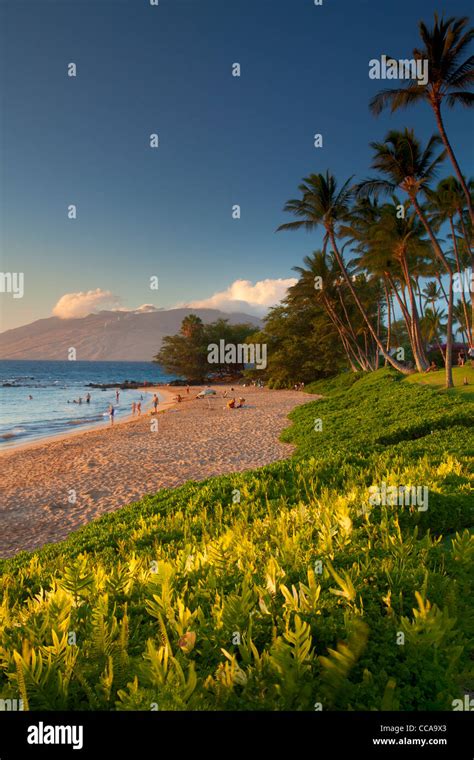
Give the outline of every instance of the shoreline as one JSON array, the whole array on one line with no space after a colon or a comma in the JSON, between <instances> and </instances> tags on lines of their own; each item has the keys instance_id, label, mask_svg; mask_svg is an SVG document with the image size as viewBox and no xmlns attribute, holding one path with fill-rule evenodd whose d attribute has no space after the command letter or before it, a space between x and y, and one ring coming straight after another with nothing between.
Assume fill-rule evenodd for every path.
<instances>
[{"instance_id":1,"label":"shoreline","mask_svg":"<svg viewBox=\"0 0 474 760\"><path fill-rule=\"evenodd\" d=\"M8 454L41 446L46 445L51 442L56 442L78 437L91 432L106 431L113 427L129 423L141 418L129 411L119 419L114 419L113 425L110 424L110 420L98 421L94 423L85 423L78 428L55 434L49 434L36 439L22 442L14 443L3 449L0 446L0 459ZM145 387L140 387L135 390L151 394L157 393L160 399L159 409L168 408L176 403L171 398L173 394L171 390L168 390L169 386L165 386L165 391L162 386L147 386ZM142 411L142 417L149 413L151 401L148 400Z\"/></svg>"},{"instance_id":2,"label":"shoreline","mask_svg":"<svg viewBox=\"0 0 474 760\"><path fill-rule=\"evenodd\" d=\"M0 503L0 559L11 557L21 551L31 551L62 540L82 526L110 512L168 488L172 489L190 481L199 482L212 477L254 469L289 457L295 446L279 441L280 432L289 426L288 414L296 407L320 397L298 391L236 386L234 396L245 395L245 403L241 408L229 409L223 392L231 387L219 385L210 400L194 398L202 387L194 387L191 394L178 403L171 398L178 392L173 388L155 388L165 397L156 416L148 412L116 424L44 440L2 452L2 499ZM153 386L146 391L156 392Z\"/></svg>"}]
</instances>

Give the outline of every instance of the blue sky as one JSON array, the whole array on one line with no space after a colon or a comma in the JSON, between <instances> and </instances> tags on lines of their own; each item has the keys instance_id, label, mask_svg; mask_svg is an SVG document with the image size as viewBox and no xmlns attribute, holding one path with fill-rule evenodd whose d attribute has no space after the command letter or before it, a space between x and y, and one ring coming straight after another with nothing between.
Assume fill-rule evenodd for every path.
<instances>
[{"instance_id":1,"label":"blue sky","mask_svg":"<svg viewBox=\"0 0 474 760\"><path fill-rule=\"evenodd\" d=\"M239 279L291 278L292 268L321 243L318 235L274 233L280 223L291 219L281 211L304 175L329 169L342 181L351 175L368 176L371 157L368 141L382 138L389 128L412 127L424 139L434 131L433 115L427 105L375 119L368 110L369 99L382 85L368 78L368 61L384 53L406 58L418 42L417 23L420 18L431 22L433 12L444 5L430 1L327 0L318 8L309 0L163 0L154 8L145 0L4 0L1 6L1 230L2 271L25 272L25 297L17 300L1 294L2 330L48 316L63 294L100 289L115 293L127 309L149 302L161 308L208 297ZM447 128L465 174L472 174L472 116L461 109L445 113ZM470 2L452 0L443 6L452 15L469 15ZM238 222L230 217L232 204L241 204L242 216ZM77 204L78 220L67 220L68 204ZM160 148L149 148L149 134L159 133ZM313 134L323 133L324 148L314 149ZM160 291L150 292L149 277L159 276ZM67 63L77 63L77 78L67 77ZM241 63L241 78L231 77L231 65Z\"/></svg>"}]
</instances>

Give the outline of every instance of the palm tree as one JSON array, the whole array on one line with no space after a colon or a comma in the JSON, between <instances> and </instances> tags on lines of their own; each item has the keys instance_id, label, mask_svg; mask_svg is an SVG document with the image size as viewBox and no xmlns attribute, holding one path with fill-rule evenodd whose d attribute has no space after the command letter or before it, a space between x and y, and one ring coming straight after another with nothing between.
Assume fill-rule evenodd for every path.
<instances>
[{"instance_id":1,"label":"palm tree","mask_svg":"<svg viewBox=\"0 0 474 760\"><path fill-rule=\"evenodd\" d=\"M357 336L360 327L355 323L349 304L345 303L344 295L341 291L341 279L339 267L334 256L327 255L325 251L317 250L310 256L305 256L303 260L304 266L296 266L292 268L300 275L297 283L288 290L288 300L294 304L303 301L310 302L316 298L321 304L338 334L350 365L353 371L361 370L366 371L371 368L369 359L360 345Z\"/></svg>"},{"instance_id":2,"label":"palm tree","mask_svg":"<svg viewBox=\"0 0 474 760\"><path fill-rule=\"evenodd\" d=\"M315 230L319 225L325 229L324 247L329 241L342 275L353 298L367 326L369 332L381 353L392 366L405 374L410 373L407 368L387 353L358 295L352 279L349 274L336 240L339 225L348 218L349 206L353 191L349 187L352 177L347 180L339 190L334 176L327 171L325 175L312 173L309 177L304 178L299 187L301 198L289 200L285 205L284 210L300 218L296 221L280 225L277 231L304 229L308 231Z\"/></svg>"},{"instance_id":3,"label":"palm tree","mask_svg":"<svg viewBox=\"0 0 474 760\"><path fill-rule=\"evenodd\" d=\"M183 320L181 326L181 332L185 337L189 338L197 334L202 330L203 324L201 318L194 314L188 314Z\"/></svg>"},{"instance_id":4,"label":"palm tree","mask_svg":"<svg viewBox=\"0 0 474 760\"><path fill-rule=\"evenodd\" d=\"M433 309L436 303L441 297L441 290L437 282L433 281L429 281L425 286L423 290L423 296L426 303L430 304Z\"/></svg>"},{"instance_id":5,"label":"palm tree","mask_svg":"<svg viewBox=\"0 0 474 760\"><path fill-rule=\"evenodd\" d=\"M455 228L455 217L459 214L462 220L462 211L463 201L462 190L455 177L451 176L443 179L439 182L435 190L426 189L426 193L428 198L428 208L430 212L430 221L432 225L437 231L441 228L443 224L448 223L450 228L456 268L461 283L462 282L463 268L461 262L461 258L458 246L458 240ZM465 312L465 316L468 332L469 344L472 345L472 336L468 314L468 310L463 287L461 290L461 297Z\"/></svg>"},{"instance_id":6,"label":"palm tree","mask_svg":"<svg viewBox=\"0 0 474 760\"><path fill-rule=\"evenodd\" d=\"M453 387L452 372L452 320L453 298L453 273L449 261L443 252L430 224L420 199L420 194L425 193L430 180L435 177L438 166L445 158L446 150L436 155L436 150L442 141L438 136L432 135L424 149L412 130L406 129L402 132L391 130L387 135L384 142L372 142L371 146L375 152L372 166L383 174L384 178L368 179L359 184L356 189L358 195L362 197L372 194L387 193L392 195L398 189L406 193L422 224L430 240L433 252L446 272L449 280L447 341L446 354L446 388Z\"/></svg>"},{"instance_id":7,"label":"palm tree","mask_svg":"<svg viewBox=\"0 0 474 760\"><path fill-rule=\"evenodd\" d=\"M453 317L454 321L459 327L459 331L461 334L463 342L468 345L471 345L468 338L468 326L466 322L464 307L462 301L458 300L453 309Z\"/></svg>"},{"instance_id":8,"label":"palm tree","mask_svg":"<svg viewBox=\"0 0 474 760\"><path fill-rule=\"evenodd\" d=\"M440 339L441 335L446 333L446 324L442 322L445 316L444 312L435 308L427 308L421 322L422 326L422 330L427 341L430 342L434 340L440 352L444 363L446 358L440 343Z\"/></svg>"},{"instance_id":9,"label":"palm tree","mask_svg":"<svg viewBox=\"0 0 474 760\"><path fill-rule=\"evenodd\" d=\"M471 221L474 225L473 207L470 193L447 135L441 111L443 101L450 107L460 104L466 107L474 105L474 94L469 91L474 79L474 55L462 60L474 35L474 28L467 29L468 17L442 19L435 12L433 28L429 30L423 21L419 23L419 31L424 46L420 49L415 49L412 54L414 59L428 61L428 80L425 85L411 79L406 87L381 91L370 102L371 111L377 115L389 104L392 112L422 100L427 100L434 112L439 133L464 193Z\"/></svg>"},{"instance_id":10,"label":"palm tree","mask_svg":"<svg viewBox=\"0 0 474 760\"><path fill-rule=\"evenodd\" d=\"M362 254L353 261L358 267L369 272L381 281L385 294L385 300L388 306L389 330L390 328L390 293L393 291L405 320L415 363L419 372L424 371L429 365L420 335L419 316L415 298L413 274L422 273L428 261L429 251L429 244L424 238L425 232L417 216L394 197L392 203L381 206L371 205L369 199L361 199L352 212L350 226L341 228L356 244L355 250ZM405 288L408 292L411 310L402 295ZM403 214L396 213L398 208L403 208Z\"/></svg>"}]
</instances>

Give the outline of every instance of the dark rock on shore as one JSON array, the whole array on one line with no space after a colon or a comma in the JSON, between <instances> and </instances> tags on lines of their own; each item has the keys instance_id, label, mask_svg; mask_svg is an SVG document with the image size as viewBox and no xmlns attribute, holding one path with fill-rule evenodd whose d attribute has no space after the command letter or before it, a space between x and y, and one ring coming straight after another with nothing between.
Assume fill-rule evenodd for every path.
<instances>
[{"instance_id":1,"label":"dark rock on shore","mask_svg":"<svg viewBox=\"0 0 474 760\"><path fill-rule=\"evenodd\" d=\"M149 381L144 381L126 380L121 382L107 383L102 384L98 383L90 383L85 386L87 387L104 390L111 389L115 389L115 388L123 390L132 389L137 389L149 386L159 385L163 383L153 383Z\"/></svg>"}]
</instances>

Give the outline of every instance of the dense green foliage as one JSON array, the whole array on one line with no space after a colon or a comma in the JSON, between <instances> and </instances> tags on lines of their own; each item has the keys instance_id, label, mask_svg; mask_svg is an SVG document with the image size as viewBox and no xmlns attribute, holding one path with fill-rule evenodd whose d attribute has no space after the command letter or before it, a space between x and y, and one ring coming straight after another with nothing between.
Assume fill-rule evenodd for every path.
<instances>
[{"instance_id":1,"label":"dense green foliage","mask_svg":"<svg viewBox=\"0 0 474 760\"><path fill-rule=\"evenodd\" d=\"M163 491L89 524L62 543L1 562L3 600L0 609L0 693L3 698L22 698L29 709L236 709L240 710L385 709L452 709L451 702L473 686L470 655L474 618L472 606L473 517L472 510L473 407L466 401L400 380L394 373L384 370L349 383L349 375L318 388L326 397L296 409L284 438L298 444L295 457L255 471L220 477ZM368 486L381 481L394 484L421 484L429 487L429 508L425 513L410 507L368 505ZM322 419L322 431L314 432L314 418Z\"/></svg>"},{"instance_id":2,"label":"dense green foliage","mask_svg":"<svg viewBox=\"0 0 474 760\"><path fill-rule=\"evenodd\" d=\"M255 326L250 324L229 324L228 320L221 319L209 324L204 324L200 318L192 314L184 318L178 335L164 337L161 349L158 354L154 357L154 361L159 363L168 371L193 382L203 382L211 375L225 374L229 372L238 373L243 371L244 363L235 363L231 365L224 363L209 363L208 346L212 344L219 345L219 341L223 340L227 344L236 345L245 343L247 338L255 331Z\"/></svg>"},{"instance_id":3,"label":"dense green foliage","mask_svg":"<svg viewBox=\"0 0 474 760\"><path fill-rule=\"evenodd\" d=\"M296 308L292 302L292 290L280 305L270 310L263 329L252 336L251 340L256 343L267 344L268 365L264 373L257 369L246 372L246 376L255 379L265 379L269 388L279 389L293 387L295 383L312 381L317 377L326 377L345 367L341 349L337 341L337 335L321 308L314 299L307 300Z\"/></svg>"}]
</instances>

